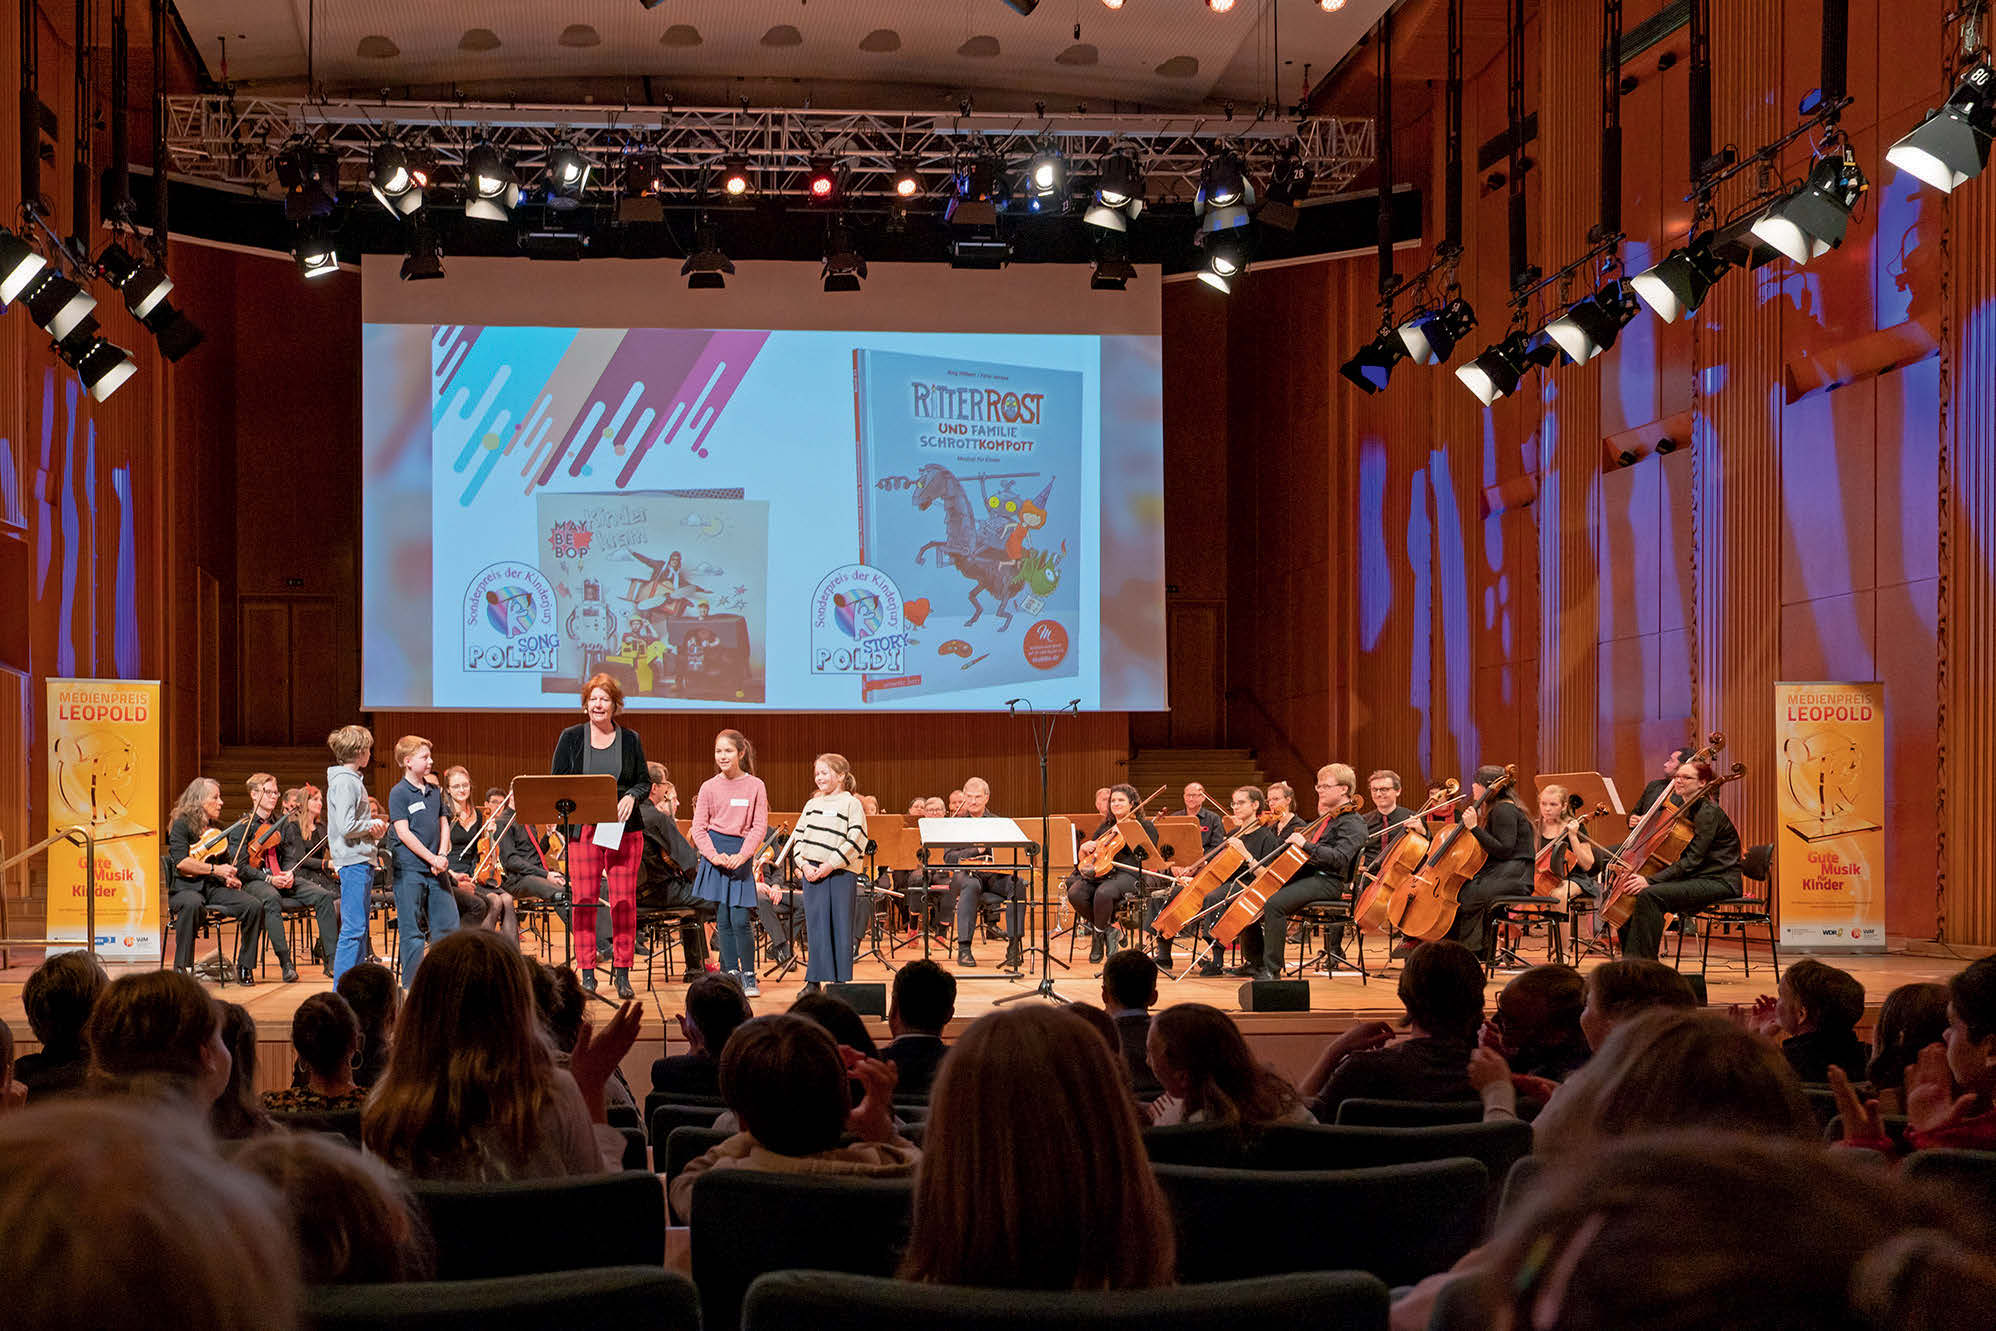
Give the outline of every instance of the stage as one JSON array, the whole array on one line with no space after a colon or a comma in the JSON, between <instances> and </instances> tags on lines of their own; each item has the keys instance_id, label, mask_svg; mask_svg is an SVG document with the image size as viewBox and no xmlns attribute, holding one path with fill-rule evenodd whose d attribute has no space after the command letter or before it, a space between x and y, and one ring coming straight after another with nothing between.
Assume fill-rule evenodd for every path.
<instances>
[{"instance_id":1,"label":"stage","mask_svg":"<svg viewBox=\"0 0 1996 1331\"><path fill-rule=\"evenodd\" d=\"M1240 1013L1240 979L1160 978L1159 1007L1198 1001L1237 1013L1241 1028L1259 1056L1293 1079L1302 1078L1327 1040L1362 1020L1396 1020L1402 1013L1396 997L1397 964L1381 969L1384 948L1367 947L1371 977L1308 975L1310 1009L1299 1013ZM307 963L297 984L278 982L274 962L254 987L209 985L215 996L244 1005L257 1020L259 1035L258 1087L270 1090L289 1083L291 1016L305 998L332 987L314 963ZM646 988L643 956L632 970L632 981L648 1013L637 1044L623 1064L626 1077L641 1094L648 1086L651 1060L687 1048L675 1018L684 1013L686 985L676 968L669 981L655 956L652 986ZM1867 1027L1887 992L1903 983L1945 980L1977 955L1948 956L1934 944L1916 944L1923 950L1847 957L1824 955L1823 960L1849 971L1866 986ZM995 969L1004 945L987 941L973 948L980 966L968 970L952 964L944 947L933 945L930 956L958 977L956 1017L945 1034L952 1036L1008 998L1033 991L1038 972L1016 979ZM1742 973L1737 951L1721 960L1716 948L1708 977L1708 1000L1717 1009L1776 989L1762 953L1755 954L1751 976ZM1052 967L1054 991L1066 1000L1101 1004L1100 967L1087 964L1085 945L1077 944L1071 968ZM0 970L0 1015L13 1029L20 1054L37 1048L24 1017L20 988L33 967L31 962ZM798 996L804 982L801 964L782 979L763 978L760 997L750 1001L757 1013L781 1012ZM891 984L891 968L868 958L855 966L855 981ZM919 937L893 956L895 966L922 956ZM1515 970L1500 969L1488 986L1490 1003ZM889 1039L884 1019L868 1019L877 1041ZM607 967L599 971L599 995L612 998ZM546 959L560 962L562 941L558 930ZM111 965L112 976L150 967ZM1056 940L1056 959L1066 961L1064 940ZM1542 945L1533 946L1528 960L1540 960ZM1687 942L1686 971L1696 973ZM214 957L212 945L204 945L201 961ZM541 955L535 940L529 939L529 955ZM1784 952L1784 963L1805 954Z\"/></svg>"}]
</instances>

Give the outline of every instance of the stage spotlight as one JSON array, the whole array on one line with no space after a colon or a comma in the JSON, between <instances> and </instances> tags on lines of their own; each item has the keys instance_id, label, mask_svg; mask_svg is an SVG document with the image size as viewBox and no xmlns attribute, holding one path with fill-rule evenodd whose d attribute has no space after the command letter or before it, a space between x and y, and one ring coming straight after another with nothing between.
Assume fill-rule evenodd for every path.
<instances>
[{"instance_id":1,"label":"stage spotlight","mask_svg":"<svg viewBox=\"0 0 1996 1331\"><path fill-rule=\"evenodd\" d=\"M1502 341L1491 346L1454 372L1486 407L1515 391L1522 381L1528 362L1528 340L1521 331L1515 331Z\"/></svg>"},{"instance_id":2,"label":"stage spotlight","mask_svg":"<svg viewBox=\"0 0 1996 1331\"><path fill-rule=\"evenodd\" d=\"M905 201L914 199L921 191L921 180L911 159L901 158L895 161L890 179L891 189L896 198Z\"/></svg>"},{"instance_id":3,"label":"stage spotlight","mask_svg":"<svg viewBox=\"0 0 1996 1331\"><path fill-rule=\"evenodd\" d=\"M1144 205L1145 181L1141 164L1134 149L1126 147L1115 150L1102 160L1089 207L1084 211L1083 222L1106 231L1121 232L1142 212Z\"/></svg>"},{"instance_id":4,"label":"stage spotlight","mask_svg":"<svg viewBox=\"0 0 1996 1331\"><path fill-rule=\"evenodd\" d=\"M59 358L76 373L93 400L103 402L137 371L129 352L98 336L98 323L92 318L85 317L64 337L51 344Z\"/></svg>"},{"instance_id":5,"label":"stage spotlight","mask_svg":"<svg viewBox=\"0 0 1996 1331\"><path fill-rule=\"evenodd\" d=\"M1530 367L1551 368L1558 365L1573 363L1556 339L1544 328L1527 337L1524 352L1525 364Z\"/></svg>"},{"instance_id":6,"label":"stage spotlight","mask_svg":"<svg viewBox=\"0 0 1996 1331\"><path fill-rule=\"evenodd\" d=\"M570 209L579 205L594 165L572 144L562 144L550 152L545 170L546 202L551 208Z\"/></svg>"},{"instance_id":7,"label":"stage spotlight","mask_svg":"<svg viewBox=\"0 0 1996 1331\"><path fill-rule=\"evenodd\" d=\"M1468 303L1459 296L1447 300L1440 308L1418 312L1400 325L1397 332L1411 359L1417 364L1438 364L1448 360L1456 346L1477 324L1475 313Z\"/></svg>"},{"instance_id":8,"label":"stage spotlight","mask_svg":"<svg viewBox=\"0 0 1996 1331\"><path fill-rule=\"evenodd\" d=\"M717 230L713 223L703 218L696 224L694 249L682 265L681 274L686 278L689 289L724 289L726 277L734 274L735 266L731 259L723 252L718 241Z\"/></svg>"},{"instance_id":9,"label":"stage spotlight","mask_svg":"<svg viewBox=\"0 0 1996 1331\"><path fill-rule=\"evenodd\" d=\"M404 281L443 279L446 275L439 240L428 225L420 223L410 231L406 256L400 268L400 278Z\"/></svg>"},{"instance_id":10,"label":"stage spotlight","mask_svg":"<svg viewBox=\"0 0 1996 1331\"><path fill-rule=\"evenodd\" d=\"M466 191L464 210L466 218L502 222L510 220L512 210L520 200L520 189L510 162L488 143L480 143L466 156L464 168Z\"/></svg>"},{"instance_id":11,"label":"stage spotlight","mask_svg":"<svg viewBox=\"0 0 1996 1331\"><path fill-rule=\"evenodd\" d=\"M302 275L309 279L322 277L337 271L338 258L331 236L321 224L314 222L301 227L294 243L293 254Z\"/></svg>"},{"instance_id":12,"label":"stage spotlight","mask_svg":"<svg viewBox=\"0 0 1996 1331\"><path fill-rule=\"evenodd\" d=\"M1007 5L1023 16L1030 16L1038 6L1040 0L1003 0Z\"/></svg>"},{"instance_id":13,"label":"stage spotlight","mask_svg":"<svg viewBox=\"0 0 1996 1331\"><path fill-rule=\"evenodd\" d=\"M1209 234L1201 239L1205 262L1198 274L1200 280L1223 293L1231 293L1233 282L1250 266L1245 236L1237 232Z\"/></svg>"},{"instance_id":14,"label":"stage spotlight","mask_svg":"<svg viewBox=\"0 0 1996 1331\"><path fill-rule=\"evenodd\" d=\"M1386 386L1394 366L1408 355L1405 345L1394 329L1384 330L1340 367L1340 375L1367 394L1377 393Z\"/></svg>"},{"instance_id":15,"label":"stage spotlight","mask_svg":"<svg viewBox=\"0 0 1996 1331\"><path fill-rule=\"evenodd\" d=\"M1216 14L1225 14L1231 11L1235 6L1236 0L1206 0L1207 6Z\"/></svg>"},{"instance_id":16,"label":"stage spotlight","mask_svg":"<svg viewBox=\"0 0 1996 1331\"><path fill-rule=\"evenodd\" d=\"M750 168L746 160L740 157L729 157L723 159L720 165L720 184L723 193L731 197L739 197L749 192L753 186Z\"/></svg>"},{"instance_id":17,"label":"stage spotlight","mask_svg":"<svg viewBox=\"0 0 1996 1331\"><path fill-rule=\"evenodd\" d=\"M1126 0L1101 0L1102 4L1107 8L1111 10L1120 10L1123 6Z\"/></svg>"},{"instance_id":18,"label":"stage spotlight","mask_svg":"<svg viewBox=\"0 0 1996 1331\"><path fill-rule=\"evenodd\" d=\"M821 275L823 290L827 292L859 291L868 271L866 261L853 247L847 228L843 222L835 222L828 229L826 247Z\"/></svg>"},{"instance_id":19,"label":"stage spotlight","mask_svg":"<svg viewBox=\"0 0 1996 1331\"><path fill-rule=\"evenodd\" d=\"M1027 171L1027 188L1032 196L1049 199L1064 192L1066 177L1065 160L1058 151L1050 146L1043 146L1029 160Z\"/></svg>"},{"instance_id":20,"label":"stage spotlight","mask_svg":"<svg viewBox=\"0 0 1996 1331\"><path fill-rule=\"evenodd\" d=\"M390 141L377 146L371 158L369 174L370 193L383 207L396 216L407 216L422 207L428 174L427 165L417 160L417 155L396 142Z\"/></svg>"},{"instance_id":21,"label":"stage spotlight","mask_svg":"<svg viewBox=\"0 0 1996 1331\"><path fill-rule=\"evenodd\" d=\"M329 215L338 202L339 159L335 153L310 143L300 141L289 144L276 157L275 170L279 183L286 190L285 207L287 219L295 223Z\"/></svg>"},{"instance_id":22,"label":"stage spotlight","mask_svg":"<svg viewBox=\"0 0 1996 1331\"><path fill-rule=\"evenodd\" d=\"M53 269L48 269L23 295L31 318L58 343L69 335L95 308L97 301L86 289Z\"/></svg>"},{"instance_id":23,"label":"stage spotlight","mask_svg":"<svg viewBox=\"0 0 1996 1331\"><path fill-rule=\"evenodd\" d=\"M1851 211L1866 188L1866 178L1847 149L1841 153L1818 160L1801 187L1760 214L1752 224L1753 234L1800 266L1840 245L1848 225Z\"/></svg>"},{"instance_id":24,"label":"stage spotlight","mask_svg":"<svg viewBox=\"0 0 1996 1331\"><path fill-rule=\"evenodd\" d=\"M954 195L945 209L945 221L953 227L991 227L997 224L998 200L1006 193L1006 187L1002 170L995 158L979 156L960 163L953 179Z\"/></svg>"},{"instance_id":25,"label":"stage spotlight","mask_svg":"<svg viewBox=\"0 0 1996 1331\"><path fill-rule=\"evenodd\" d=\"M1130 281L1137 277L1137 271L1128 258L1126 242L1120 234L1110 233L1098 237L1095 247L1094 262L1090 285L1092 290L1125 291Z\"/></svg>"},{"instance_id":26,"label":"stage spotlight","mask_svg":"<svg viewBox=\"0 0 1996 1331\"><path fill-rule=\"evenodd\" d=\"M4 227L0 227L0 310L15 301L34 281L46 266L46 261L20 237Z\"/></svg>"},{"instance_id":27,"label":"stage spotlight","mask_svg":"<svg viewBox=\"0 0 1996 1331\"><path fill-rule=\"evenodd\" d=\"M1992 72L1988 64L1978 64L1966 72L1947 102L1930 113L1916 127L1888 149L1885 160L1930 186L1948 193L1982 172L1989 162L1993 124L1996 120L1996 98L1992 98Z\"/></svg>"},{"instance_id":28,"label":"stage spotlight","mask_svg":"<svg viewBox=\"0 0 1996 1331\"><path fill-rule=\"evenodd\" d=\"M1256 216L1264 224L1292 231L1301 219L1296 204L1308 196L1315 179L1314 167L1303 158L1300 144L1292 142L1281 147L1271 167L1265 197Z\"/></svg>"},{"instance_id":29,"label":"stage spotlight","mask_svg":"<svg viewBox=\"0 0 1996 1331\"><path fill-rule=\"evenodd\" d=\"M1756 269L1780 257L1780 252L1760 239L1752 229L1758 215L1750 213L1721 227L1713 234L1712 251L1715 259L1722 260L1731 268Z\"/></svg>"},{"instance_id":30,"label":"stage spotlight","mask_svg":"<svg viewBox=\"0 0 1996 1331\"><path fill-rule=\"evenodd\" d=\"M1693 237L1687 246L1673 251L1652 267L1629 280L1635 294L1662 320L1674 322L1698 310L1719 278L1731 267L1731 263L1714 252L1714 235L1709 232Z\"/></svg>"},{"instance_id":31,"label":"stage spotlight","mask_svg":"<svg viewBox=\"0 0 1996 1331\"><path fill-rule=\"evenodd\" d=\"M1347 0L1317 0L1318 7L1325 12L1330 13L1339 12L1345 8Z\"/></svg>"},{"instance_id":32,"label":"stage spotlight","mask_svg":"<svg viewBox=\"0 0 1996 1331\"><path fill-rule=\"evenodd\" d=\"M1566 312L1549 322L1544 330L1574 364L1584 363L1598 356L1613 345L1621 329L1634 318L1640 307L1625 283L1618 279L1610 282L1588 297L1570 306Z\"/></svg>"},{"instance_id":33,"label":"stage spotlight","mask_svg":"<svg viewBox=\"0 0 1996 1331\"><path fill-rule=\"evenodd\" d=\"M134 257L114 241L106 247L97 260L98 271L108 284L121 292L129 310L134 316L142 319L167 297L173 286L171 279L161 270Z\"/></svg>"},{"instance_id":34,"label":"stage spotlight","mask_svg":"<svg viewBox=\"0 0 1996 1331\"><path fill-rule=\"evenodd\" d=\"M1206 234L1247 226L1255 197L1239 155L1231 149L1224 149L1209 157L1203 167L1194 203L1195 215L1200 218L1200 231Z\"/></svg>"},{"instance_id":35,"label":"stage spotlight","mask_svg":"<svg viewBox=\"0 0 1996 1331\"><path fill-rule=\"evenodd\" d=\"M832 159L825 157L812 158L806 180L806 191L808 199L813 205L822 206L834 205L838 202L839 188L838 167Z\"/></svg>"}]
</instances>

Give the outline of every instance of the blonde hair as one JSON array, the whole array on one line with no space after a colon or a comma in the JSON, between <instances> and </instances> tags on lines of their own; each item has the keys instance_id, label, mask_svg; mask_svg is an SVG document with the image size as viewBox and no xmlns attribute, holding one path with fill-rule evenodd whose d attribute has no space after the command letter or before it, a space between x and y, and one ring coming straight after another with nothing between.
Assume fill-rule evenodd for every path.
<instances>
[{"instance_id":1,"label":"blonde hair","mask_svg":"<svg viewBox=\"0 0 1996 1331\"><path fill-rule=\"evenodd\" d=\"M394 751L394 760L398 767L406 767L410 759L423 748L433 748L431 741L416 735L405 735L397 741Z\"/></svg>"},{"instance_id":2,"label":"blonde hair","mask_svg":"<svg viewBox=\"0 0 1996 1331\"><path fill-rule=\"evenodd\" d=\"M351 764L363 754L373 748L374 738L370 730L357 724L350 724L331 732L327 739L328 746L336 760L342 764Z\"/></svg>"},{"instance_id":3,"label":"blonde hair","mask_svg":"<svg viewBox=\"0 0 1996 1331\"><path fill-rule=\"evenodd\" d=\"M840 788L849 793L856 791L857 785L850 762L841 754L828 752L817 755L814 763L822 763L832 770L840 779Z\"/></svg>"},{"instance_id":4,"label":"blonde hair","mask_svg":"<svg viewBox=\"0 0 1996 1331\"><path fill-rule=\"evenodd\" d=\"M275 784L275 778L269 772L253 772L244 783L246 793L253 797L260 793L261 789L266 783Z\"/></svg>"},{"instance_id":5,"label":"blonde hair","mask_svg":"<svg viewBox=\"0 0 1996 1331\"><path fill-rule=\"evenodd\" d=\"M1318 778L1343 786L1349 792L1355 794L1358 790L1356 773L1350 765L1342 763L1330 763L1320 768L1317 774Z\"/></svg>"}]
</instances>

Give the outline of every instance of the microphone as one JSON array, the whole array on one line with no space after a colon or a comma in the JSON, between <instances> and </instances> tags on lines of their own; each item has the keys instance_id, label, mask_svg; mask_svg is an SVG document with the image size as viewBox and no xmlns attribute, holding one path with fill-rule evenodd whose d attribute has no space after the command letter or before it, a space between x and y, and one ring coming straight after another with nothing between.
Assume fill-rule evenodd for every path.
<instances>
[{"instance_id":1,"label":"microphone","mask_svg":"<svg viewBox=\"0 0 1996 1331\"><path fill-rule=\"evenodd\" d=\"M1005 705L1009 707L1015 707L1025 700L1022 698L1013 698L1006 701Z\"/></svg>"}]
</instances>

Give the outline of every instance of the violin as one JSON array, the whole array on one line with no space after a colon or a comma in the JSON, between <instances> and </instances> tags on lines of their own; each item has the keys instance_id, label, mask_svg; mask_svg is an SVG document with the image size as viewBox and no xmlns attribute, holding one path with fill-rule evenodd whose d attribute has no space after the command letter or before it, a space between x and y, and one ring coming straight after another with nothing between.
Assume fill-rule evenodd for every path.
<instances>
[{"instance_id":1,"label":"violin","mask_svg":"<svg viewBox=\"0 0 1996 1331\"><path fill-rule=\"evenodd\" d=\"M1088 877L1098 879L1114 871L1116 857L1126 849L1129 843L1123 829L1124 822L1135 820L1144 806L1168 788L1162 785L1123 818L1118 818L1107 832L1095 839L1094 846L1080 870Z\"/></svg>"},{"instance_id":2,"label":"violin","mask_svg":"<svg viewBox=\"0 0 1996 1331\"><path fill-rule=\"evenodd\" d=\"M1325 812L1302 833L1304 845L1287 840L1260 865L1254 877L1234 898L1212 931L1213 940L1222 945L1231 945L1248 926L1259 919L1269 899L1309 862L1308 844L1332 821L1347 814L1358 813L1363 801L1355 795L1348 801Z\"/></svg>"},{"instance_id":3,"label":"violin","mask_svg":"<svg viewBox=\"0 0 1996 1331\"><path fill-rule=\"evenodd\" d=\"M1435 839L1430 854L1413 877L1410 891L1393 903L1400 913L1394 924L1404 935L1432 942L1446 936L1454 925L1460 889L1484 866L1488 854L1472 832L1459 822ZM1480 822L1486 820L1489 809L1515 785L1516 767L1512 764L1486 790L1482 798L1469 805L1476 810Z\"/></svg>"},{"instance_id":4,"label":"violin","mask_svg":"<svg viewBox=\"0 0 1996 1331\"><path fill-rule=\"evenodd\" d=\"M213 827L203 832L189 848L189 858L213 862L227 852L230 834L248 821L247 814L225 827Z\"/></svg>"},{"instance_id":5,"label":"violin","mask_svg":"<svg viewBox=\"0 0 1996 1331\"><path fill-rule=\"evenodd\" d=\"M240 852L240 860L248 865L261 863L281 845L283 823L291 820L289 815L263 825L258 831L247 836Z\"/></svg>"},{"instance_id":6,"label":"violin","mask_svg":"<svg viewBox=\"0 0 1996 1331\"><path fill-rule=\"evenodd\" d=\"M1430 841L1421 830L1430 816L1456 802L1460 786L1456 778L1450 777L1442 785L1432 788L1426 802L1409 818L1391 828L1381 827L1377 836L1397 829L1397 835L1383 851L1376 868L1361 891L1354 906L1354 923L1362 930L1376 934L1387 933L1395 900L1409 892L1412 875L1424 861L1430 848Z\"/></svg>"},{"instance_id":7,"label":"violin","mask_svg":"<svg viewBox=\"0 0 1996 1331\"><path fill-rule=\"evenodd\" d=\"M503 869L494 853L498 836L498 827L489 817L486 825L473 843L477 857L472 877L475 884L494 889L500 888L503 881Z\"/></svg>"},{"instance_id":8,"label":"violin","mask_svg":"<svg viewBox=\"0 0 1996 1331\"><path fill-rule=\"evenodd\" d=\"M772 834L768 836L753 862L753 876L758 883L767 883L772 876L772 870L786 843L790 827L789 823L780 823Z\"/></svg>"},{"instance_id":9,"label":"violin","mask_svg":"<svg viewBox=\"0 0 1996 1331\"><path fill-rule=\"evenodd\" d=\"M1572 831L1583 827L1589 819L1611 812L1607 805L1600 804L1586 814L1579 813L1585 801L1578 795L1568 795L1567 800L1567 811L1570 816L1563 821L1559 831L1544 841L1534 858L1533 894L1542 897L1557 896L1564 882L1564 875L1553 872L1552 865L1557 849Z\"/></svg>"}]
</instances>

